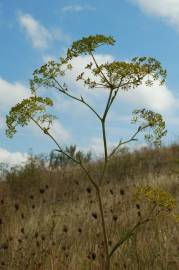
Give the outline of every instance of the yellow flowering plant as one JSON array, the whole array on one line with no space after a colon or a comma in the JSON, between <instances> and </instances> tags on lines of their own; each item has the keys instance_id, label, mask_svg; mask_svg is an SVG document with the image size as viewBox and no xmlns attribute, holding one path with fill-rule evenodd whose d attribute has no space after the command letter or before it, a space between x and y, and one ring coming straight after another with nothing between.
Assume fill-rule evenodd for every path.
<instances>
[{"instance_id":1,"label":"yellow flowering plant","mask_svg":"<svg viewBox=\"0 0 179 270\"><path fill-rule=\"evenodd\" d=\"M161 84L165 83L166 71L162 67L159 61L150 57L136 57L129 61L121 61L105 62L101 64L98 63L95 54L96 50L103 45L113 46L115 42L114 38L110 36L99 35L91 36L85 37L80 40L73 42L72 46L68 49L65 57L59 59L59 61L49 61L33 72L33 77L30 82L31 97L23 100L11 109L7 118L7 136L12 137L16 132L18 126L25 126L32 120L43 132L47 136L53 141L57 149L54 149L63 154L81 168L89 181L95 189L98 202L101 220L99 225L103 234L105 251L104 260L105 270L110 270L110 259L115 252L122 244L126 240L133 235L138 227L147 221L146 220L135 225L133 229L122 239L121 239L111 248L108 243L108 232L107 232L103 206L103 201L99 184L103 182L107 169L108 163L112 157L121 146L136 140L138 134L145 131L145 138L159 145L162 138L166 133L165 124L161 115L148 110L142 109L136 110L133 115L133 123L140 123L135 131L128 139L119 141L112 151L109 148L106 133L106 120L109 112L119 91L128 91L134 89L143 83L150 86L157 80ZM96 181L86 165L83 161L72 156L66 151L51 133L50 127L53 122L54 117L48 112L47 108L52 106L53 102L49 97L43 98L38 95L38 89L43 87L49 89L49 94L52 89L68 98L80 103L88 108L97 118L100 124L102 132L102 137L104 149L104 159L102 171L100 172L99 181ZM102 115L89 103L87 99L82 96L76 96L65 81L65 75L73 69L72 60L82 55L88 55L91 59L84 69L83 72L77 75L76 80L84 82L84 87L97 90L98 88L107 89L107 98ZM151 194L151 190L144 190L144 194L150 199L156 199L162 205L168 206L172 202L163 195L158 196L155 192ZM150 136L146 131L150 128ZM92 76L88 76L90 71Z\"/></svg>"}]
</instances>

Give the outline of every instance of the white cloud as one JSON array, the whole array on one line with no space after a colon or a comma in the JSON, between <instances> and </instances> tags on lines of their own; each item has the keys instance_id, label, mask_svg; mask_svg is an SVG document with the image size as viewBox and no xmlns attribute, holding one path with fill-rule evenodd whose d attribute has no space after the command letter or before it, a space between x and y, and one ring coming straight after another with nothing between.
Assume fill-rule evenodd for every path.
<instances>
[{"instance_id":1,"label":"white cloud","mask_svg":"<svg viewBox=\"0 0 179 270\"><path fill-rule=\"evenodd\" d=\"M71 137L70 133L65 129L59 121L54 121L54 123L50 130L50 131L55 138L56 139L57 139L59 143L65 143L69 142L69 141Z\"/></svg>"},{"instance_id":2,"label":"white cloud","mask_svg":"<svg viewBox=\"0 0 179 270\"><path fill-rule=\"evenodd\" d=\"M135 89L130 89L129 91L125 92L120 92L119 97L119 99L122 99L122 101L142 107L147 107L153 110L155 110L161 112L166 112L172 110L177 107L178 100L177 102L176 98L173 95L170 89L168 89L166 85L164 85L160 86L156 81L152 87L148 87L144 85L142 85Z\"/></svg>"},{"instance_id":3,"label":"white cloud","mask_svg":"<svg viewBox=\"0 0 179 270\"><path fill-rule=\"evenodd\" d=\"M52 38L50 32L36 20L29 14L20 14L18 18L20 23L24 29L28 37L31 41L34 48L39 48L39 49L48 47L49 42L51 39Z\"/></svg>"},{"instance_id":4,"label":"white cloud","mask_svg":"<svg viewBox=\"0 0 179 270\"><path fill-rule=\"evenodd\" d=\"M28 154L19 152L9 152L8 150L1 148L0 149L0 163L6 163L10 166L19 165L27 161L28 157Z\"/></svg>"},{"instance_id":5,"label":"white cloud","mask_svg":"<svg viewBox=\"0 0 179 270\"><path fill-rule=\"evenodd\" d=\"M0 108L1 112L7 112L10 108L10 107L14 105L18 102L22 100L24 98L28 96L28 89L27 89L20 83L19 82L11 83L1 78L0 79Z\"/></svg>"},{"instance_id":6,"label":"white cloud","mask_svg":"<svg viewBox=\"0 0 179 270\"><path fill-rule=\"evenodd\" d=\"M132 0L135 2L141 7L143 11L154 15L159 16L165 19L170 23L178 27L179 29L179 0Z\"/></svg>"},{"instance_id":7,"label":"white cloud","mask_svg":"<svg viewBox=\"0 0 179 270\"><path fill-rule=\"evenodd\" d=\"M0 117L0 129L6 128L5 127L5 120L1 115Z\"/></svg>"},{"instance_id":8,"label":"white cloud","mask_svg":"<svg viewBox=\"0 0 179 270\"><path fill-rule=\"evenodd\" d=\"M91 11L96 9L95 7L88 5L79 5L75 4L77 5L73 4L75 5L68 5L63 7L62 10L64 12L80 12L86 10Z\"/></svg>"},{"instance_id":9,"label":"white cloud","mask_svg":"<svg viewBox=\"0 0 179 270\"><path fill-rule=\"evenodd\" d=\"M27 36L31 42L33 47L39 49L43 49L48 48L52 41L56 40L65 42L69 42L70 38L69 36L64 33L63 32L60 28L54 28L50 30L43 26L39 21L32 17L32 15L28 14L19 14L18 19L18 20L20 24L23 28Z\"/></svg>"}]
</instances>

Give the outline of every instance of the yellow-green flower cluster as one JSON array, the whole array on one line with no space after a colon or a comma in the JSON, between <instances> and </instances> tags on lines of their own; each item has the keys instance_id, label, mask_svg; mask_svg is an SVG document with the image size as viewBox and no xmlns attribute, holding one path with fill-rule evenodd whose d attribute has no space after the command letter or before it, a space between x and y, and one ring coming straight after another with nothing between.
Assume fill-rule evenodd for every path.
<instances>
[{"instance_id":1,"label":"yellow-green flower cluster","mask_svg":"<svg viewBox=\"0 0 179 270\"><path fill-rule=\"evenodd\" d=\"M135 195L137 199L142 200L147 200L147 201L152 203L161 208L167 210L172 210L176 208L176 201L174 197L169 193L161 190L157 188L154 188L150 186L140 186L142 187L138 187Z\"/></svg>"},{"instance_id":2,"label":"yellow-green flower cluster","mask_svg":"<svg viewBox=\"0 0 179 270\"><path fill-rule=\"evenodd\" d=\"M167 131L165 127L165 122L163 119L161 114L153 112L154 111L143 109L138 109L133 111L133 115L132 122L134 124L138 122L140 125L139 127L140 131L144 132L144 137L146 141L152 143L156 146L160 146L162 137L166 135Z\"/></svg>"}]
</instances>

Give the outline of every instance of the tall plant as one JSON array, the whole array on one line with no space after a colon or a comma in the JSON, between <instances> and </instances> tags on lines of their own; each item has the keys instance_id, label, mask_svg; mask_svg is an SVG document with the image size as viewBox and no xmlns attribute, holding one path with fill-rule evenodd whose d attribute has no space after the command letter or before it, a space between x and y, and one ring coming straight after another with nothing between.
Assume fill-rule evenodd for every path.
<instances>
[{"instance_id":1,"label":"tall plant","mask_svg":"<svg viewBox=\"0 0 179 270\"><path fill-rule=\"evenodd\" d=\"M86 37L74 42L64 58L60 58L60 61L50 61L34 71L33 78L30 82L31 96L14 106L7 117L7 136L12 138L16 131L17 125L26 126L31 121L41 129L43 133L51 139L57 147L56 151L64 155L78 165L84 172L88 180L93 186L96 192L101 219L101 229L103 234L105 251L104 266L105 270L110 270L110 259L116 251L126 240L132 236L138 227L148 220L142 220L133 227L132 230L121 239L110 249L108 243L108 235L104 213L100 186L98 183L103 183L109 161L121 146L135 140L139 133L144 133L145 139L160 146L161 139L166 133L165 124L161 115L150 110L143 109L134 111L132 122L135 123L139 122L139 125L129 139L120 142L110 151L108 147L108 143L106 135L106 120L109 112L116 98L119 91L126 91L136 88L143 83L151 87L153 82L159 80L162 85L166 77L166 72L158 61L153 58L147 57L135 57L130 62L120 61L106 62L102 64L98 64L95 54L97 48L103 45L113 46L116 43L112 36L96 35ZM83 160L73 155L66 151L51 133L50 129L54 119L54 116L48 113L47 108L52 106L53 102L51 98L38 96L38 89L42 87L52 89L56 89L57 92L87 107L98 119L101 126L104 149L104 158L103 167L101 172L99 181L97 182L91 174ZM72 60L83 55L88 55L91 59L84 69L82 73L77 76L76 80L84 82L84 87L91 89L96 89L100 88L107 89L107 99L105 104L103 113L99 114L95 108L82 96L75 96L64 81L66 72L72 71ZM87 75L91 72L91 76Z\"/></svg>"}]
</instances>

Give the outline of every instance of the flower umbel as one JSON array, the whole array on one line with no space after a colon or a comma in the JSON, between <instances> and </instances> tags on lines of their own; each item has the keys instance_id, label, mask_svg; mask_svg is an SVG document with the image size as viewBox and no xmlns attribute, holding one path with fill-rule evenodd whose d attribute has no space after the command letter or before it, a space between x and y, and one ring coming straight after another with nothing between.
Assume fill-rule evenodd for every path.
<instances>
[{"instance_id":1,"label":"flower umbel","mask_svg":"<svg viewBox=\"0 0 179 270\"><path fill-rule=\"evenodd\" d=\"M139 188L138 186L136 193L135 192L135 196L138 200L142 200L147 201L154 204L164 210L172 210L176 208L176 199L169 193L161 190L157 188L154 188L150 186L140 186Z\"/></svg>"},{"instance_id":2,"label":"flower umbel","mask_svg":"<svg viewBox=\"0 0 179 270\"><path fill-rule=\"evenodd\" d=\"M29 121L33 118L38 122L42 124L46 124L47 125L43 128L45 129L49 129L50 125L51 125L54 118L54 116L46 112L46 106L52 106L53 104L52 100L49 98L44 98L35 96L31 96L30 98L22 100L22 102L18 103L16 106L12 107L10 111L8 116L6 118L7 129L6 130L6 135L11 138L12 138L15 133L16 133L16 129L18 125L22 126L28 125Z\"/></svg>"},{"instance_id":3,"label":"flower umbel","mask_svg":"<svg viewBox=\"0 0 179 270\"><path fill-rule=\"evenodd\" d=\"M140 124L139 128L141 132L142 131L145 131L144 136L145 140L148 142L154 143L154 145L159 146L160 146L162 137L166 135L167 131L165 128L165 122L162 117L161 114L153 112L154 111L143 109L137 109L139 110L134 110L133 113L132 123L136 123L139 122ZM146 130L149 130L149 132L146 132Z\"/></svg>"}]
</instances>

